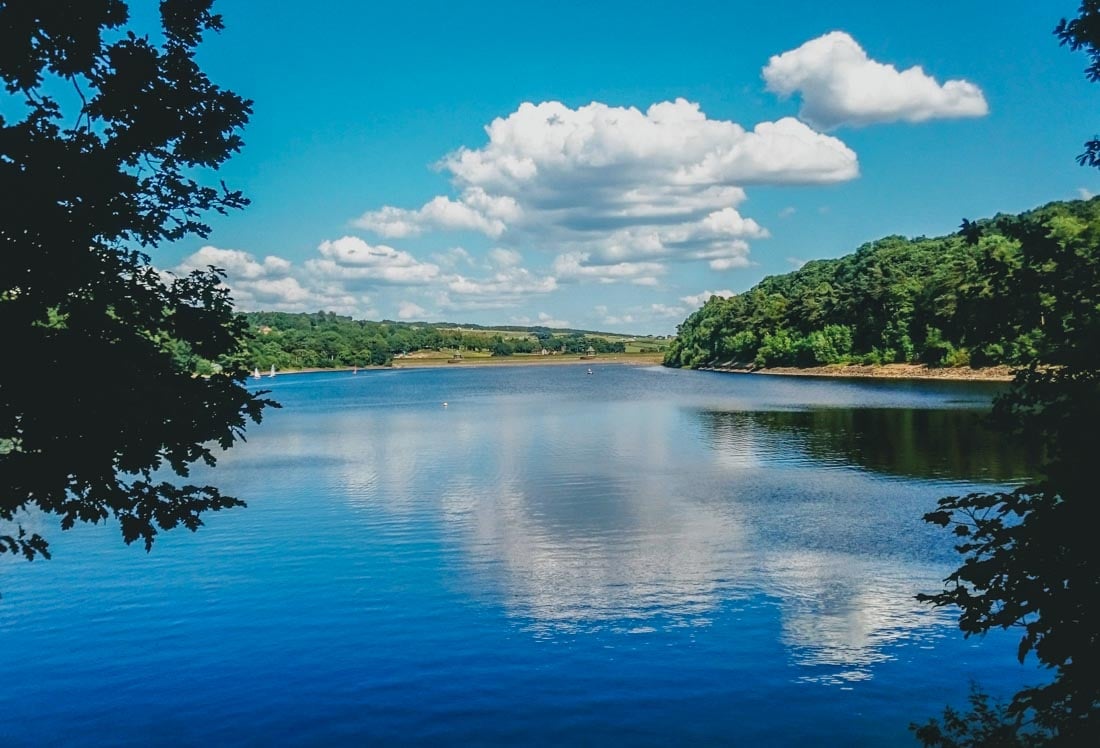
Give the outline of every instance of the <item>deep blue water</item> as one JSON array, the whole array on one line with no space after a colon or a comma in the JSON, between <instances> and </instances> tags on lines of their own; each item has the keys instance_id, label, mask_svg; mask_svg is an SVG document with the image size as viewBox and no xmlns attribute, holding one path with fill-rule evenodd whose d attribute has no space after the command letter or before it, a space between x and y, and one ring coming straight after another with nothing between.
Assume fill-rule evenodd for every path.
<instances>
[{"instance_id":1,"label":"deep blue water","mask_svg":"<svg viewBox=\"0 0 1100 748\"><path fill-rule=\"evenodd\" d=\"M994 388L972 383L903 383L765 377L596 364L590 377L582 367L514 367L284 375L260 382L283 404L212 469L194 475L248 501L250 507L209 515L198 534L177 530L161 535L151 553L123 545L114 526L82 527L61 534L48 519L36 522L52 541L53 561L0 563L0 715L0 734L8 745L503 745L800 745L875 746L913 744L906 725L963 702L971 679L1000 695L1043 677L1032 665L1017 665L1009 637L963 640L949 613L932 611L912 600L917 591L932 591L957 562L948 535L919 519L943 495L1004 484L1026 473L1024 458L980 427Z\"/></svg>"}]
</instances>

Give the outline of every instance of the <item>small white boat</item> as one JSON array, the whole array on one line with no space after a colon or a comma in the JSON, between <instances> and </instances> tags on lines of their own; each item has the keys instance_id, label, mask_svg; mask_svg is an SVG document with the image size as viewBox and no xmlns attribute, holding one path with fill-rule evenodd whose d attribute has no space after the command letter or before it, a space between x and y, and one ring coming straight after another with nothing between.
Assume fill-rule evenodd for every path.
<instances>
[{"instance_id":1,"label":"small white boat","mask_svg":"<svg viewBox=\"0 0 1100 748\"><path fill-rule=\"evenodd\" d=\"M270 377L274 377L276 374L276 369L274 365L272 365L270 369L270 371L268 375Z\"/></svg>"},{"instance_id":2,"label":"small white boat","mask_svg":"<svg viewBox=\"0 0 1100 748\"><path fill-rule=\"evenodd\" d=\"M591 368L587 369L587 375L591 375L593 374L593 370Z\"/></svg>"},{"instance_id":3,"label":"small white boat","mask_svg":"<svg viewBox=\"0 0 1100 748\"><path fill-rule=\"evenodd\" d=\"M252 375L254 379L260 379L261 375L260 371L258 367L257 366L254 370L253 375Z\"/></svg>"}]
</instances>

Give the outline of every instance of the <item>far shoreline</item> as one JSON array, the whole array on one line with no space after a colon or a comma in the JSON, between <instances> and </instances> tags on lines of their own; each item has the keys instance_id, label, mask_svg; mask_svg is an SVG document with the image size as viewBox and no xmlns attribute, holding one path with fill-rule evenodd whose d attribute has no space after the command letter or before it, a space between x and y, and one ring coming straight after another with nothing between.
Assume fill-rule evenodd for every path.
<instances>
[{"instance_id":1,"label":"far shoreline","mask_svg":"<svg viewBox=\"0 0 1100 748\"><path fill-rule=\"evenodd\" d=\"M607 364L644 366L662 364L664 354L598 354L594 357L584 358L577 356L560 355L517 358L512 356L506 357L471 357L456 361L439 358L418 358L412 357L396 359L389 365L318 367L309 367L289 369L276 369L276 375L346 372L351 373L358 371L390 371L406 369L449 368L485 368L530 365L535 366L590 365L588 366ZM263 373L259 379L268 379L271 375Z\"/></svg>"},{"instance_id":2,"label":"far shoreline","mask_svg":"<svg viewBox=\"0 0 1100 748\"><path fill-rule=\"evenodd\" d=\"M775 367L754 369L745 367L720 366L716 367L699 367L699 370L729 373L786 376L887 379L894 380L937 380L960 381L1009 382L1013 379L1012 369L1006 366L973 368L967 367L932 367L920 364L885 364L879 365L834 364L812 367Z\"/></svg>"},{"instance_id":3,"label":"far shoreline","mask_svg":"<svg viewBox=\"0 0 1100 748\"><path fill-rule=\"evenodd\" d=\"M699 367L695 370L721 373L805 377L846 378L901 380L936 380L949 381L1010 382L1013 378L1012 368L1005 366L973 368L967 367L933 367L917 364L886 364L880 365L835 364L811 367L782 367L756 368L732 366ZM439 358L418 358L414 357L395 359L391 365L323 367L312 367L276 370L276 374L300 374L366 371L386 371L443 368L484 368L518 366L623 365L646 366L663 364L663 354L604 354L588 358L579 356L497 357L471 357L457 361ZM266 379L271 376L265 373L259 378Z\"/></svg>"},{"instance_id":4,"label":"far shoreline","mask_svg":"<svg viewBox=\"0 0 1100 748\"><path fill-rule=\"evenodd\" d=\"M457 361L434 358L418 359L414 357L395 359L391 366L377 368L397 369L402 368L451 368L529 365L581 365L608 364L631 365L660 365L663 360L663 354L637 353L633 354L598 354L588 357L576 355L556 355L521 357L514 356L500 357L471 357Z\"/></svg>"}]
</instances>

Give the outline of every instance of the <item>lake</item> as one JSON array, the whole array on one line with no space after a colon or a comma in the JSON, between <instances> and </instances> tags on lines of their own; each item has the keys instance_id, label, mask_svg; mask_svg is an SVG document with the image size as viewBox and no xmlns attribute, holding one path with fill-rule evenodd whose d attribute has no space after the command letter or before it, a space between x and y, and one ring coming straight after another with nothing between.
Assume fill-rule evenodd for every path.
<instances>
[{"instance_id":1,"label":"lake","mask_svg":"<svg viewBox=\"0 0 1100 748\"><path fill-rule=\"evenodd\" d=\"M58 532L53 522L38 523L52 543L53 561L0 563L0 631L7 649L0 665L0 733L9 745L517 745L801 745L876 746L915 744L906 726L964 703L971 679L1002 696L1044 675L1015 661L1015 634L963 639L951 614L915 603L914 594L933 591L958 562L948 533L920 521L939 497L1012 484L1028 472L1025 456L981 426L996 385L962 382L894 382L721 374L595 363L590 376L582 366L520 366L280 375L257 383L283 404L212 469L194 475L248 501L249 507L209 515L198 534L177 530L161 535L151 553L123 545L114 525Z\"/></svg>"}]
</instances>

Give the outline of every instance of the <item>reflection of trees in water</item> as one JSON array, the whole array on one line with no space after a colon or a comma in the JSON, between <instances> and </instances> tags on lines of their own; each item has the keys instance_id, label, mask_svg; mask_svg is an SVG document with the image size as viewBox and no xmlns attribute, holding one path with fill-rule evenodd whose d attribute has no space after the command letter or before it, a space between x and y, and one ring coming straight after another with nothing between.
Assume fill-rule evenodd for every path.
<instances>
[{"instance_id":1,"label":"reflection of trees in water","mask_svg":"<svg viewBox=\"0 0 1100 748\"><path fill-rule=\"evenodd\" d=\"M828 464L848 464L877 472L923 478L1009 482L1026 478L1035 460L1026 448L984 425L984 412L964 409L858 409L836 408L801 411L739 412L703 411L700 415L705 433L716 448L740 449L749 442L766 457L781 460L799 456Z\"/></svg>"}]
</instances>

